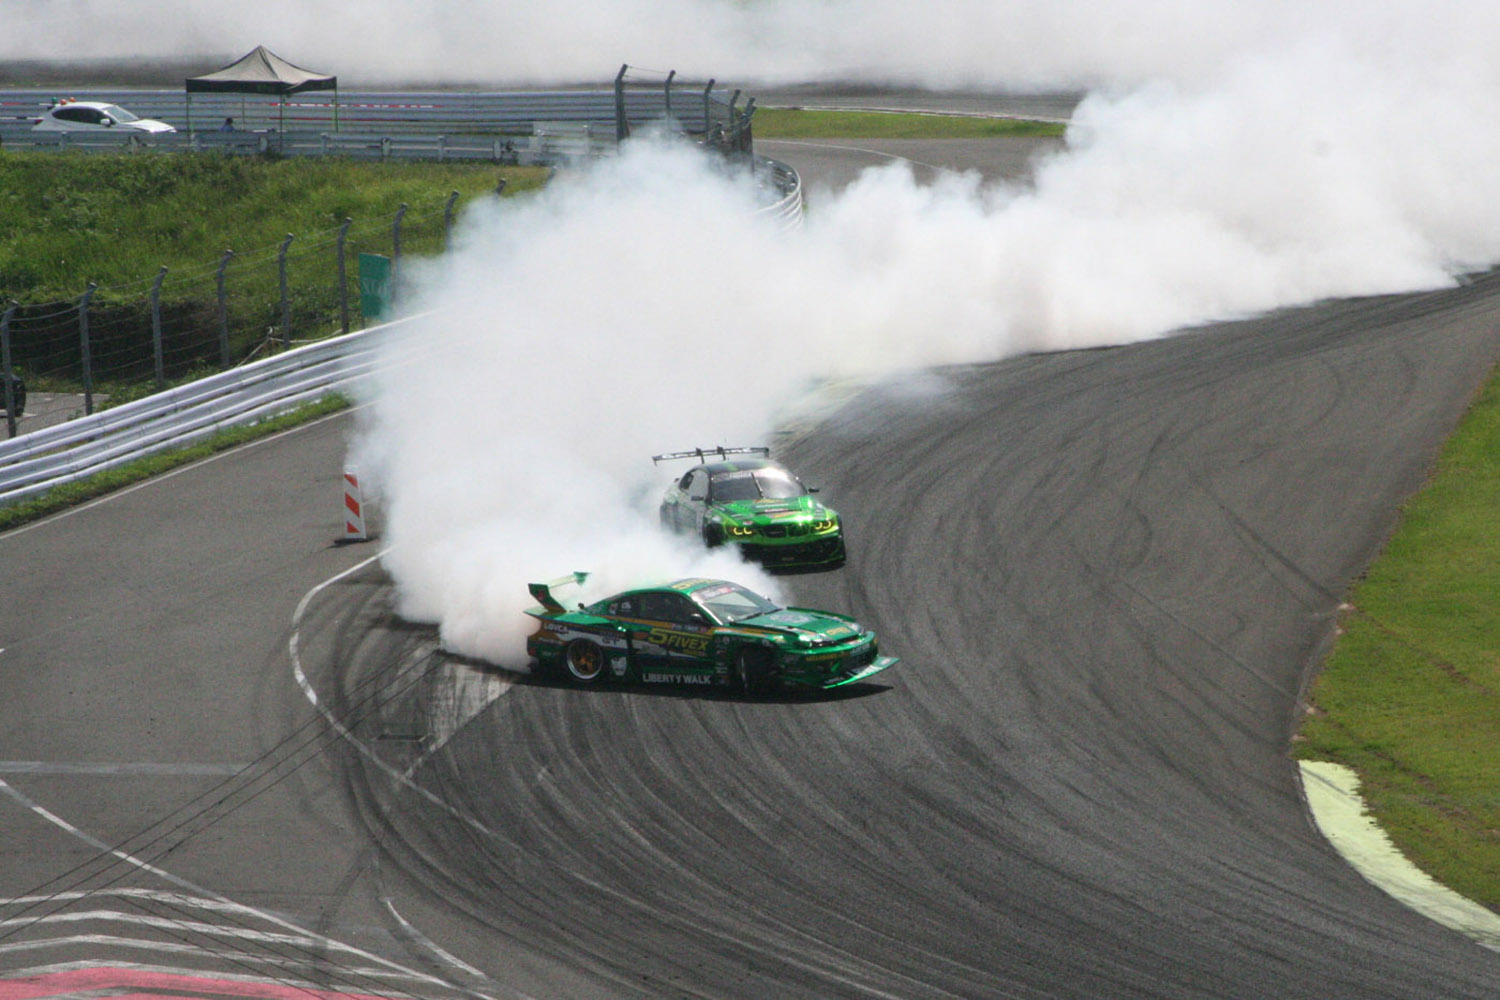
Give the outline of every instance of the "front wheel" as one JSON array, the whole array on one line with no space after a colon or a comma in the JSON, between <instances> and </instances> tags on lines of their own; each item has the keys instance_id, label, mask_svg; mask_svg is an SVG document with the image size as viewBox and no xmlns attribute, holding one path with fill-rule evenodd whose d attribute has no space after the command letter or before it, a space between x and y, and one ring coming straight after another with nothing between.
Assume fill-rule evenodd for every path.
<instances>
[{"instance_id":1,"label":"front wheel","mask_svg":"<svg viewBox=\"0 0 1500 1000\"><path fill-rule=\"evenodd\" d=\"M758 695L772 692L777 686L774 670L774 655L770 650L757 647L749 647L740 650L736 656L736 679L740 690L745 694Z\"/></svg>"},{"instance_id":2,"label":"front wheel","mask_svg":"<svg viewBox=\"0 0 1500 1000\"><path fill-rule=\"evenodd\" d=\"M601 679L605 672L605 659L602 649L595 643L587 639L579 638L569 643L565 652L565 665L570 677L579 683L588 684L594 683Z\"/></svg>"}]
</instances>

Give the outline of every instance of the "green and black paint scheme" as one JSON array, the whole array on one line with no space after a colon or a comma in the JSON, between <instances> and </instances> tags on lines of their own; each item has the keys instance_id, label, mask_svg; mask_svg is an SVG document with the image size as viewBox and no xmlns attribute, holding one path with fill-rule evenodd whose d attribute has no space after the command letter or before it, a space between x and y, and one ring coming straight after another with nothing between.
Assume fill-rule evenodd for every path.
<instances>
[{"instance_id":1,"label":"green and black paint scheme","mask_svg":"<svg viewBox=\"0 0 1500 1000\"><path fill-rule=\"evenodd\" d=\"M539 621L539 629L528 639L527 650L542 672L551 672L581 684L615 681L725 687L756 695L775 691L832 689L862 681L898 663L897 657L879 655L876 636L847 615L801 608L781 608L763 596L729 581L700 578L682 579L666 585L626 591L570 612L554 594L555 588L582 583L588 574L576 573L554 581L529 584L531 595L542 605L526 612Z\"/></svg>"},{"instance_id":2,"label":"green and black paint scheme","mask_svg":"<svg viewBox=\"0 0 1500 1000\"><path fill-rule=\"evenodd\" d=\"M683 474L667 491L660 506L661 524L670 531L697 534L709 548L727 543L738 545L743 556L768 568L837 568L845 563L845 541L840 514L813 496L817 492L780 464L769 459L768 447L717 448L653 455L653 462L697 457L700 463ZM729 458L741 454L761 457ZM704 461L715 455L719 461Z\"/></svg>"}]
</instances>

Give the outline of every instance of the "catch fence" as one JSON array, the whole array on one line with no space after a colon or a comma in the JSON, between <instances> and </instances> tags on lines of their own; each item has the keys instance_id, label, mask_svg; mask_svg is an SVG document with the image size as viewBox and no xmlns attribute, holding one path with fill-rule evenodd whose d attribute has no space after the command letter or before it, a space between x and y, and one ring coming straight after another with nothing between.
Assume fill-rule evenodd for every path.
<instances>
[{"instance_id":1,"label":"catch fence","mask_svg":"<svg viewBox=\"0 0 1500 1000\"><path fill-rule=\"evenodd\" d=\"M324 92L298 96L198 93L189 101L185 90L93 89L79 95L32 88L0 91L0 146L6 149L108 151L130 150L222 152L227 154L338 155L360 158L463 159L545 166L610 153L617 143L640 128L664 126L724 152L750 154L754 98L741 102L741 90L720 88L715 81L679 81L675 72L659 73L623 65L609 88L470 93L451 91L354 91L335 101ZM177 132L153 135L116 128L79 132L34 131L33 126L52 103L69 97L117 103L143 118L157 119L175 127ZM231 120L234 131L220 131Z\"/></svg>"},{"instance_id":2,"label":"catch fence","mask_svg":"<svg viewBox=\"0 0 1500 1000\"><path fill-rule=\"evenodd\" d=\"M96 390L103 384L136 383L145 391L164 389L169 383L223 369L305 342L355 330L377 317L365 314L374 300L370 294L360 295L359 255L372 254L384 259L396 276L391 292L399 295L401 262L405 255L436 255L447 245L455 219L458 191L412 206L403 204L388 220L346 221L335 228L288 236L276 245L226 251L216 259L174 273L165 267L143 280L106 287L88 286L74 299L41 303L11 304L0 311L0 344L11 370L32 386L65 382L82 390L85 414L94 412Z\"/></svg>"}]
</instances>

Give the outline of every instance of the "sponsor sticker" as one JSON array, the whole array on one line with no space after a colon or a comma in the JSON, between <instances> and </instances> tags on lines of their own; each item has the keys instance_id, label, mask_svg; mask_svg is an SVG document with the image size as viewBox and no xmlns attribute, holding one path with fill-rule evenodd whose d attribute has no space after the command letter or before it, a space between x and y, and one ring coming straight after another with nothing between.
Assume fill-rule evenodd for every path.
<instances>
[{"instance_id":1,"label":"sponsor sticker","mask_svg":"<svg viewBox=\"0 0 1500 1000\"><path fill-rule=\"evenodd\" d=\"M644 641L669 650L675 650L692 654L701 654L707 651L710 636L683 632L657 627L653 627Z\"/></svg>"},{"instance_id":2,"label":"sponsor sticker","mask_svg":"<svg viewBox=\"0 0 1500 1000\"><path fill-rule=\"evenodd\" d=\"M643 675L643 680L648 683L671 683L701 685L712 684L712 676L696 674L684 674L648 672Z\"/></svg>"}]
</instances>

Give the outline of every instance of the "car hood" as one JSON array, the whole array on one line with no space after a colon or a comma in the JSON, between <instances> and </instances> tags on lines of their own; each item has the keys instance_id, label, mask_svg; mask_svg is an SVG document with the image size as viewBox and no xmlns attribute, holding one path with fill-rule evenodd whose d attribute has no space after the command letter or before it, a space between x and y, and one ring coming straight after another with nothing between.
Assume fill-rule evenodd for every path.
<instances>
[{"instance_id":1,"label":"car hood","mask_svg":"<svg viewBox=\"0 0 1500 1000\"><path fill-rule=\"evenodd\" d=\"M849 619L792 608L787 608L737 621L734 625L775 630L789 634L809 645L824 645L847 642L855 639L861 634L858 625Z\"/></svg>"},{"instance_id":2,"label":"car hood","mask_svg":"<svg viewBox=\"0 0 1500 1000\"><path fill-rule=\"evenodd\" d=\"M161 121L149 119L139 119L133 122L116 124L115 128L123 128L154 133L169 133L177 131L173 126Z\"/></svg>"},{"instance_id":3,"label":"car hood","mask_svg":"<svg viewBox=\"0 0 1500 1000\"><path fill-rule=\"evenodd\" d=\"M737 524L762 526L780 523L792 523L821 520L834 516L832 510L812 496L806 495L798 497L781 499L763 499L714 503L714 509Z\"/></svg>"}]
</instances>

